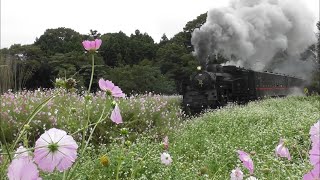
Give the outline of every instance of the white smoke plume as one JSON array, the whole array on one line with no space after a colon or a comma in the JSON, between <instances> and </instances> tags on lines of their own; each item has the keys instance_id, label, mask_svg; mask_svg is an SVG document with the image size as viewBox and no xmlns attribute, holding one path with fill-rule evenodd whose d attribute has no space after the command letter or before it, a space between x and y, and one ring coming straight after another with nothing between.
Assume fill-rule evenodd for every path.
<instances>
[{"instance_id":1,"label":"white smoke plume","mask_svg":"<svg viewBox=\"0 0 320 180\"><path fill-rule=\"evenodd\" d=\"M200 29L195 29L192 35L191 41L195 51L194 52L201 64L205 64L207 56L215 53L219 53L232 60L236 64L240 64L247 68L258 70L266 70L271 67L275 70L281 71L291 69L282 74L293 70L284 65L290 64L290 67L296 67L294 63L304 64L298 61L299 55L311 45L316 42L316 37L314 31L316 18L300 0L233 0L228 8L213 9L208 12L206 23L202 25ZM279 64L279 66L275 65L279 60L274 60L274 56L281 51L288 55ZM304 70L311 67L310 72L314 66L311 61Z\"/></svg>"}]
</instances>

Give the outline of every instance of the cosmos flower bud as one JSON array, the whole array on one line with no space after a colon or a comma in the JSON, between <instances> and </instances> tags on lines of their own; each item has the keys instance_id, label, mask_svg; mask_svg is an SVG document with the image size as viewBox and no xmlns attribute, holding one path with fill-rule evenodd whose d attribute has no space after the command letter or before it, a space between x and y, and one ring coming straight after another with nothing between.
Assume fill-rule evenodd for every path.
<instances>
[{"instance_id":1,"label":"cosmos flower bud","mask_svg":"<svg viewBox=\"0 0 320 180\"><path fill-rule=\"evenodd\" d=\"M60 78L56 78L54 84L55 87L58 88L66 88L66 81L64 79Z\"/></svg>"},{"instance_id":2,"label":"cosmos flower bud","mask_svg":"<svg viewBox=\"0 0 320 180\"><path fill-rule=\"evenodd\" d=\"M208 174L208 168L206 167L202 167L200 170L200 175Z\"/></svg>"},{"instance_id":3,"label":"cosmos flower bud","mask_svg":"<svg viewBox=\"0 0 320 180\"><path fill-rule=\"evenodd\" d=\"M110 164L110 158L109 160L108 156L104 155L100 157L100 164L104 166L109 166Z\"/></svg>"},{"instance_id":4,"label":"cosmos flower bud","mask_svg":"<svg viewBox=\"0 0 320 180\"><path fill-rule=\"evenodd\" d=\"M29 124L25 124L27 125L24 125L24 127L26 130L30 130L31 128Z\"/></svg>"},{"instance_id":5,"label":"cosmos flower bud","mask_svg":"<svg viewBox=\"0 0 320 180\"><path fill-rule=\"evenodd\" d=\"M110 120L111 119L114 123L118 124L123 123L121 114L119 106L116 104L111 114Z\"/></svg>"},{"instance_id":6,"label":"cosmos flower bud","mask_svg":"<svg viewBox=\"0 0 320 180\"><path fill-rule=\"evenodd\" d=\"M115 108L116 104L117 105L116 101L112 101L111 104L112 108Z\"/></svg>"},{"instance_id":7,"label":"cosmos flower bud","mask_svg":"<svg viewBox=\"0 0 320 180\"><path fill-rule=\"evenodd\" d=\"M65 83L66 83L66 89L70 90L71 89L75 88L77 84L76 80L72 78L68 78Z\"/></svg>"},{"instance_id":8,"label":"cosmos flower bud","mask_svg":"<svg viewBox=\"0 0 320 180\"><path fill-rule=\"evenodd\" d=\"M165 136L164 140L163 138L163 145L165 150L168 150L169 146L169 141L168 136Z\"/></svg>"},{"instance_id":9,"label":"cosmos flower bud","mask_svg":"<svg viewBox=\"0 0 320 180\"><path fill-rule=\"evenodd\" d=\"M128 129L126 128L122 128L120 131L122 135L127 135L128 133Z\"/></svg>"},{"instance_id":10,"label":"cosmos flower bud","mask_svg":"<svg viewBox=\"0 0 320 180\"><path fill-rule=\"evenodd\" d=\"M92 98L92 96L90 95L86 95L85 98L85 100L90 101Z\"/></svg>"},{"instance_id":11,"label":"cosmos flower bud","mask_svg":"<svg viewBox=\"0 0 320 180\"><path fill-rule=\"evenodd\" d=\"M72 107L74 108L71 108L71 113L76 113L76 108Z\"/></svg>"},{"instance_id":12,"label":"cosmos flower bud","mask_svg":"<svg viewBox=\"0 0 320 180\"><path fill-rule=\"evenodd\" d=\"M282 139L280 139L280 141L277 147L276 148L276 155L278 156L288 158L286 159L291 160L291 158L288 148L286 148L284 144L286 142Z\"/></svg>"},{"instance_id":13,"label":"cosmos flower bud","mask_svg":"<svg viewBox=\"0 0 320 180\"><path fill-rule=\"evenodd\" d=\"M127 141L126 140L124 144L129 147L130 146L132 145L132 142L128 140Z\"/></svg>"}]
</instances>

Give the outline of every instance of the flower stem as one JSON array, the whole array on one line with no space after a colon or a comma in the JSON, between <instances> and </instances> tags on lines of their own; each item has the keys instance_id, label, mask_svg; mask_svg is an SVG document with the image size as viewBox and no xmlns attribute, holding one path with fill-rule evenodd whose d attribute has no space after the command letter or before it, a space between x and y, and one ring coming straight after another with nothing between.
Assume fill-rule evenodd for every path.
<instances>
[{"instance_id":1,"label":"flower stem","mask_svg":"<svg viewBox=\"0 0 320 180\"><path fill-rule=\"evenodd\" d=\"M119 173L123 159L122 161L122 157L119 157L119 158L116 171L116 180L119 180ZM120 156L122 156L123 152L122 152Z\"/></svg>"},{"instance_id":2,"label":"flower stem","mask_svg":"<svg viewBox=\"0 0 320 180\"><path fill-rule=\"evenodd\" d=\"M52 96L48 98L37 106L31 114L27 119L26 123L25 123L19 131L20 132L17 138L13 144L11 150L13 151L15 148L17 144L20 140L24 134L26 130L26 125L29 125L35 116L48 104L50 100L52 100L55 96L56 95L52 95Z\"/></svg>"},{"instance_id":3,"label":"flower stem","mask_svg":"<svg viewBox=\"0 0 320 180\"><path fill-rule=\"evenodd\" d=\"M90 135L89 136L83 149L82 150L81 154L79 155L82 157L85 151L88 146L94 132L98 124L102 122L104 120L103 117L105 109L106 108L104 108L102 113L99 119L91 131Z\"/></svg>"},{"instance_id":4,"label":"flower stem","mask_svg":"<svg viewBox=\"0 0 320 180\"><path fill-rule=\"evenodd\" d=\"M83 124L82 138L81 147L81 151L83 150L85 142L86 133L89 125L90 119L90 111L88 107L88 98L85 98L85 108L87 112L87 119L84 125ZM90 81L87 93L88 96L90 93L93 80L94 70L94 55L93 53L91 54L92 60L92 69Z\"/></svg>"},{"instance_id":5,"label":"flower stem","mask_svg":"<svg viewBox=\"0 0 320 180\"><path fill-rule=\"evenodd\" d=\"M126 139L123 139L121 146L121 153L119 158L118 161L116 172L116 180L119 180L119 174L121 167L123 160L124 162L124 157L123 156L125 152L124 151L124 140Z\"/></svg>"},{"instance_id":6,"label":"flower stem","mask_svg":"<svg viewBox=\"0 0 320 180\"><path fill-rule=\"evenodd\" d=\"M63 176L63 180L67 179L66 178L67 171L64 171Z\"/></svg>"},{"instance_id":7,"label":"flower stem","mask_svg":"<svg viewBox=\"0 0 320 180\"><path fill-rule=\"evenodd\" d=\"M90 94L92 84L93 80L94 70L94 54L92 54L91 58L92 56L92 69L90 81L88 89L88 94Z\"/></svg>"},{"instance_id":8,"label":"flower stem","mask_svg":"<svg viewBox=\"0 0 320 180\"><path fill-rule=\"evenodd\" d=\"M106 111L106 106L104 106L104 108L99 119L98 119L96 123L91 124L93 125L94 124L94 126L87 140L85 142L84 137L83 137L81 145L82 147L80 151L80 156L78 157L82 158L88 146L94 132L97 126L105 119L104 115L105 109ZM66 178L67 180L70 175L70 179L77 168L78 167L79 159L78 162L77 160L73 166L72 170L69 171L71 172L67 174L67 178ZM87 125L84 129L84 131L85 133L89 126L89 124L88 123Z\"/></svg>"}]
</instances>

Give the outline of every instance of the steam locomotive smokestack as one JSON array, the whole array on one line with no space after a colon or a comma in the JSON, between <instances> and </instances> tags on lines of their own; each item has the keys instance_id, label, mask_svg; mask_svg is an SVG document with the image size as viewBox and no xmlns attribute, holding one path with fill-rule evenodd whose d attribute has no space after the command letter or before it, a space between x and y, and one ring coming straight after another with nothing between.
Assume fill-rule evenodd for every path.
<instances>
[{"instance_id":1,"label":"steam locomotive smokestack","mask_svg":"<svg viewBox=\"0 0 320 180\"><path fill-rule=\"evenodd\" d=\"M233 0L228 7L208 11L207 22L199 29L195 29L192 35L191 41L194 47L194 52L201 64L205 64L207 56L218 52L228 58L237 58L233 59L245 67L257 70L263 70L271 67L281 70L283 65L288 69L291 64L294 68L294 63L299 63L299 55L311 45L316 42L316 37L314 32L315 22L316 19L310 11L302 2L302 0ZM286 55L284 60L275 60L274 57L278 52L285 52ZM313 65L309 64L308 66L312 69Z\"/></svg>"}]
</instances>

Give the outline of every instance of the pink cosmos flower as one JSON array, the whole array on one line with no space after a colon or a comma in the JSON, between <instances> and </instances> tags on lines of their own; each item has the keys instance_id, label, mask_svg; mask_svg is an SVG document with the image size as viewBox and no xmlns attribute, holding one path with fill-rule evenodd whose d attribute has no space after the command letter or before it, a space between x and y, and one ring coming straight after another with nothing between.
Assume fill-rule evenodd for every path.
<instances>
[{"instance_id":1,"label":"pink cosmos flower","mask_svg":"<svg viewBox=\"0 0 320 180\"><path fill-rule=\"evenodd\" d=\"M242 180L243 178L243 173L240 169L240 168L237 167L236 169L232 170L231 175L230 173L231 179L232 180Z\"/></svg>"},{"instance_id":2,"label":"pink cosmos flower","mask_svg":"<svg viewBox=\"0 0 320 180\"><path fill-rule=\"evenodd\" d=\"M36 162L41 170L48 172L53 172L55 168L61 172L71 167L77 157L77 150L78 146L74 139L64 131L56 128L51 128L43 134L40 137L36 142L35 146L34 157L35 162Z\"/></svg>"},{"instance_id":3,"label":"pink cosmos flower","mask_svg":"<svg viewBox=\"0 0 320 180\"><path fill-rule=\"evenodd\" d=\"M315 143L319 144L320 140L320 120L312 126L310 130L311 139L313 143Z\"/></svg>"},{"instance_id":4,"label":"pink cosmos flower","mask_svg":"<svg viewBox=\"0 0 320 180\"><path fill-rule=\"evenodd\" d=\"M105 80L102 78L99 81L99 85L100 89L107 92L107 94L112 95L114 97L120 97L124 98L125 96L125 95L119 87L114 85L112 82L113 81Z\"/></svg>"},{"instance_id":5,"label":"pink cosmos flower","mask_svg":"<svg viewBox=\"0 0 320 180\"><path fill-rule=\"evenodd\" d=\"M114 109L113 110L111 114L111 120L117 124L123 123L122 118L118 104L116 104Z\"/></svg>"},{"instance_id":6,"label":"pink cosmos flower","mask_svg":"<svg viewBox=\"0 0 320 180\"><path fill-rule=\"evenodd\" d=\"M15 157L9 166L7 175L9 179L10 180L41 180L41 178L39 176L39 172L36 165L33 161L31 156L28 155L27 151L24 147L20 146L17 150L16 152L16 156Z\"/></svg>"},{"instance_id":7,"label":"pink cosmos flower","mask_svg":"<svg viewBox=\"0 0 320 180\"><path fill-rule=\"evenodd\" d=\"M320 144L318 143L313 143L312 149L309 151L311 164L315 166L319 165L320 167Z\"/></svg>"},{"instance_id":8,"label":"pink cosmos flower","mask_svg":"<svg viewBox=\"0 0 320 180\"><path fill-rule=\"evenodd\" d=\"M253 174L254 168L253 162L249 155L245 152L240 150L238 150L239 158L243 163L244 166L248 169L251 174Z\"/></svg>"},{"instance_id":9,"label":"pink cosmos flower","mask_svg":"<svg viewBox=\"0 0 320 180\"><path fill-rule=\"evenodd\" d=\"M90 51L94 52L99 49L102 43L102 40L100 39L95 39L94 41L90 41L86 40L82 42L83 47L88 51Z\"/></svg>"},{"instance_id":10,"label":"pink cosmos flower","mask_svg":"<svg viewBox=\"0 0 320 180\"><path fill-rule=\"evenodd\" d=\"M291 160L291 158L288 148L287 149L284 145L284 140L282 139L280 139L280 141L278 145L275 150L276 154L276 156L284 157L288 159L289 160Z\"/></svg>"},{"instance_id":11,"label":"pink cosmos flower","mask_svg":"<svg viewBox=\"0 0 320 180\"><path fill-rule=\"evenodd\" d=\"M161 158L160 158L162 163L166 165L170 165L172 163L172 159L170 155L166 152L164 152L161 154Z\"/></svg>"},{"instance_id":12,"label":"pink cosmos flower","mask_svg":"<svg viewBox=\"0 0 320 180\"><path fill-rule=\"evenodd\" d=\"M168 150L169 144L168 136L165 136L165 138L163 140L164 149L167 150Z\"/></svg>"},{"instance_id":13,"label":"pink cosmos flower","mask_svg":"<svg viewBox=\"0 0 320 180\"><path fill-rule=\"evenodd\" d=\"M319 180L320 178L320 166L318 165L319 166L315 166L314 169L309 172L303 176L303 180Z\"/></svg>"}]
</instances>

